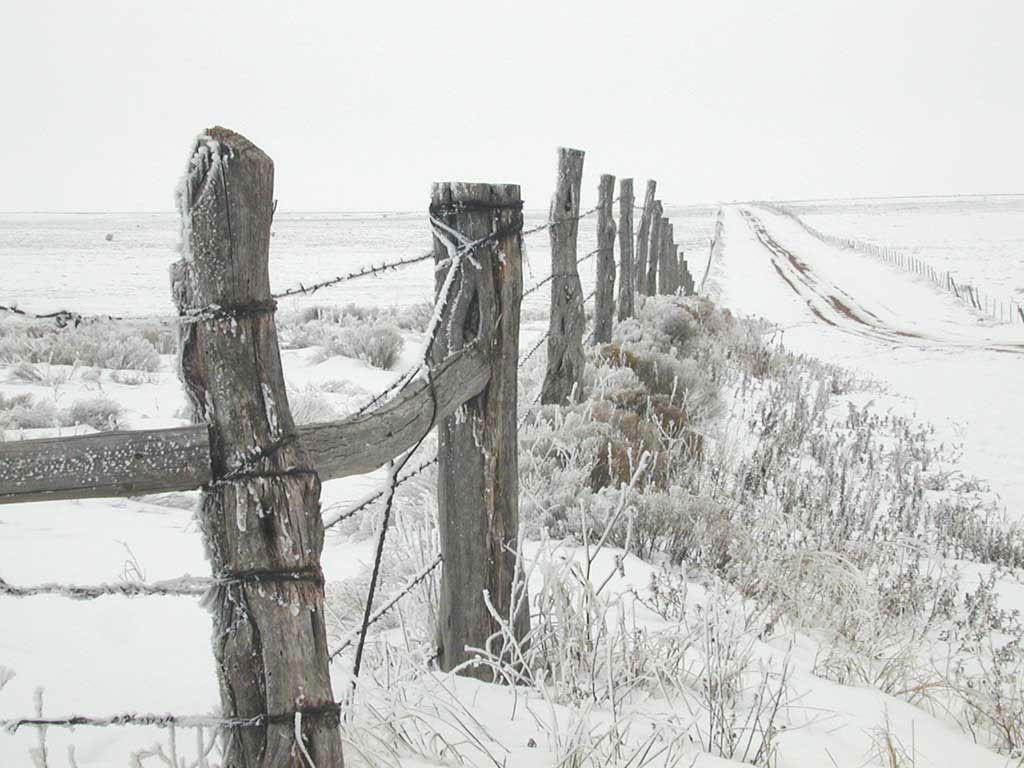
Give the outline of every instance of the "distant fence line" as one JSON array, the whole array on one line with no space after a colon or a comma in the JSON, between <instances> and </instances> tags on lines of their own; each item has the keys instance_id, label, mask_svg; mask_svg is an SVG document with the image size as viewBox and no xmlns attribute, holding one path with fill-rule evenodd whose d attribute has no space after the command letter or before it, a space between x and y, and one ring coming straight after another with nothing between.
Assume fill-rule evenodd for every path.
<instances>
[{"instance_id":1,"label":"distant fence line","mask_svg":"<svg viewBox=\"0 0 1024 768\"><path fill-rule=\"evenodd\" d=\"M518 369L545 343L548 355L540 402L557 405L582 400L584 304L595 298L590 344L610 342L616 303L616 266L623 279L618 296L619 320L632 317L647 295L694 295L695 282L650 180L635 241L632 226L632 179L620 179L620 197L613 197L614 176L601 175L598 206L579 212L584 152L559 148L556 190L546 223L524 230L519 186L447 182L434 184L429 211L434 248L427 253L271 294L267 266L273 208L271 159L243 136L220 127L198 137L178 194L187 254L172 267L172 293L179 310L179 374L195 410L192 427L0 443L0 504L203 489L202 528L208 538L213 577L152 583L15 586L0 580L0 595L20 598L46 594L74 598L206 594L213 615L223 718L133 714L0 720L0 727L150 724L227 727L226 764L241 750L283 757L296 747L320 768L342 765L342 749L328 665L345 649L356 644L356 677L368 628L441 565L437 663L442 669L485 678L466 648L483 647L498 634L493 615L509 616L519 640L529 631L529 614L511 604L523 578L518 558ZM289 408L273 320L277 298L322 290L352 279L432 259L436 265L436 299L421 363L358 412L341 421L295 427ZM324 531L382 499L383 509L364 616L342 645L327 653L321 549ZM438 510L441 551L380 608L373 609L388 521L397 487L436 463L438 467ZM324 521L319 502L321 481L374 470L389 465L384 488ZM524 356L519 353L521 298L551 283L550 328ZM522 238L544 231L551 237L552 276L522 290ZM594 213L598 218L598 249L577 257L578 222ZM0 305L23 317L52 320L62 327L102 318L64 310L43 315ZM404 466L436 427L438 454L403 473ZM597 255L595 291L583 297L577 267ZM295 702L287 711L271 711L270 700ZM613 216L613 203L621 202L618 229ZM722 236L720 216L711 253ZM311 543L297 553L290 541ZM613 258L618 233L620 264Z\"/></svg>"},{"instance_id":2,"label":"distant fence line","mask_svg":"<svg viewBox=\"0 0 1024 768\"><path fill-rule=\"evenodd\" d=\"M789 207L777 203L759 202L758 205L793 220L814 237L827 243L869 254L893 266L926 279L954 296L974 309L999 322L1009 324L1024 324L1024 305L1010 297L998 298L990 296L968 283L958 282L951 271L939 271L920 258L902 252L897 249L854 238L840 237L826 233L809 224Z\"/></svg>"}]
</instances>

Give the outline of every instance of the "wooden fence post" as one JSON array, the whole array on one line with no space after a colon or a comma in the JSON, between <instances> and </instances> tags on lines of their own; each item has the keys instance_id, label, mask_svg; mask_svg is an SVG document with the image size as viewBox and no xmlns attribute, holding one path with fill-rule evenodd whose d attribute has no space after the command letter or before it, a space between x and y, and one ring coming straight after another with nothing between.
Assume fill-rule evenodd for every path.
<instances>
[{"instance_id":1,"label":"wooden fence post","mask_svg":"<svg viewBox=\"0 0 1024 768\"><path fill-rule=\"evenodd\" d=\"M645 288L645 295L653 296L657 294L657 273L660 260L661 236L661 230L663 207L661 201L656 200L653 206L651 220L649 254Z\"/></svg>"},{"instance_id":2,"label":"wooden fence post","mask_svg":"<svg viewBox=\"0 0 1024 768\"><path fill-rule=\"evenodd\" d=\"M646 276L651 223L654 212L655 193L657 184L655 180L647 180L645 196L637 238L636 259L634 269L634 285L636 293L641 295L646 294L646 287L647 283Z\"/></svg>"},{"instance_id":3,"label":"wooden fence post","mask_svg":"<svg viewBox=\"0 0 1024 768\"><path fill-rule=\"evenodd\" d=\"M323 539L319 480L297 436L285 391L269 284L268 264L273 198L273 164L270 158L241 135L217 126L198 138L177 195L183 231L182 259L171 267L172 292L180 312L216 306L215 318L181 325L180 374L193 409L193 421L209 425L212 478L203 495L199 521L214 576L222 580L209 597L214 623L214 650L221 694L221 715L230 718L270 717L264 725L227 730L224 766L303 766L305 750L319 768L339 768L343 763L338 714L331 687L324 615L324 584L320 561ZM293 713L303 711L300 746Z\"/></svg>"},{"instance_id":4,"label":"wooden fence post","mask_svg":"<svg viewBox=\"0 0 1024 768\"><path fill-rule=\"evenodd\" d=\"M584 151L559 147L556 189L550 208L550 234L552 269L551 313L547 349L547 365L541 398L542 404L565 404L571 396L576 402L582 400L582 382L584 363L582 340L585 324L582 290L577 267L577 234Z\"/></svg>"},{"instance_id":5,"label":"wooden fence post","mask_svg":"<svg viewBox=\"0 0 1024 768\"><path fill-rule=\"evenodd\" d=\"M634 306L633 257L634 253L633 242L633 210L634 202L632 178L620 179L619 212L619 237L620 255L618 311L618 320L621 322L633 316Z\"/></svg>"},{"instance_id":6,"label":"wooden fence post","mask_svg":"<svg viewBox=\"0 0 1024 768\"><path fill-rule=\"evenodd\" d=\"M611 341L615 299L615 271L614 248L616 233L616 226L613 216L613 204L615 176L604 174L600 177L597 228L597 245L596 284L593 340L595 344L609 343Z\"/></svg>"},{"instance_id":7,"label":"wooden fence post","mask_svg":"<svg viewBox=\"0 0 1024 768\"><path fill-rule=\"evenodd\" d=\"M521 569L517 569L518 533L518 462L517 399L520 311L522 295L522 204L519 186L448 182L433 184L430 214L471 240L492 237L471 254L480 268L467 264L456 276L440 325L442 330L432 350L434 365L475 340L488 350L492 364L490 379L485 389L438 425L438 501L440 542L443 562L437 635L440 667L447 672L473 657L466 646L483 648L499 627L486 606L484 592L499 615L513 625L515 637L522 640L529 630L529 607L520 587ZM466 666L461 674L491 680L492 672L486 667ZM435 235L435 260L439 265L452 255ZM441 268L436 277L437 292L442 291L448 270Z\"/></svg>"},{"instance_id":8,"label":"wooden fence post","mask_svg":"<svg viewBox=\"0 0 1024 768\"><path fill-rule=\"evenodd\" d=\"M661 261L659 265L659 274L658 281L659 293L663 295L671 295L675 293L677 288L675 272L675 246L673 238L673 229L672 225L667 217L663 217L661 227L662 238Z\"/></svg>"}]
</instances>

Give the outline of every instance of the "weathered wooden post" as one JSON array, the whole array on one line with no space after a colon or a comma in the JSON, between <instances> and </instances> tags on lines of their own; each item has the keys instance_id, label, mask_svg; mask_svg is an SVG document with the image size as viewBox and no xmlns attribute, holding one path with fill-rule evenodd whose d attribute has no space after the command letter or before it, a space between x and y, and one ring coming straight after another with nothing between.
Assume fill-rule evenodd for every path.
<instances>
[{"instance_id":1,"label":"weathered wooden post","mask_svg":"<svg viewBox=\"0 0 1024 768\"><path fill-rule=\"evenodd\" d=\"M646 293L646 281L647 260L651 223L654 212L655 193L657 184L655 180L648 180L646 185L645 196L637 238L636 259L634 269L634 285L636 293L642 295Z\"/></svg>"},{"instance_id":2,"label":"weathered wooden post","mask_svg":"<svg viewBox=\"0 0 1024 768\"><path fill-rule=\"evenodd\" d=\"M662 215L663 209L661 201L656 200L653 206L651 220L648 266L645 281L645 294L651 296L657 295L657 273L660 260Z\"/></svg>"},{"instance_id":3,"label":"weathered wooden post","mask_svg":"<svg viewBox=\"0 0 1024 768\"><path fill-rule=\"evenodd\" d=\"M217 126L198 138L176 196L182 220L182 259L171 267L172 293L181 314L200 312L204 319L181 325L179 372L192 406L193 422L208 424L213 479L204 491L199 520L216 585L208 599L214 618L214 649L221 694L221 714L228 718L264 718L259 726L228 729L223 764L235 768L306 765L305 752L319 768L343 767L338 712L331 689L324 617L324 580L319 561L324 538L320 510L320 482L296 434L286 394L276 334L268 271L274 169L271 159L242 135Z\"/></svg>"},{"instance_id":4,"label":"weathered wooden post","mask_svg":"<svg viewBox=\"0 0 1024 768\"><path fill-rule=\"evenodd\" d=\"M550 208L550 234L552 269L551 313L547 349L547 367L540 400L544 404L564 404L571 397L576 401L582 400L582 379L584 367L584 356L582 342L585 324L582 290L577 267L577 234L584 151L559 147L556 189Z\"/></svg>"},{"instance_id":5,"label":"weathered wooden post","mask_svg":"<svg viewBox=\"0 0 1024 768\"><path fill-rule=\"evenodd\" d=\"M675 293L677 288L675 271L676 261L676 249L673 238L673 229L672 225L667 217L662 217L661 224L662 242L658 281L659 293L663 295L671 295Z\"/></svg>"},{"instance_id":6,"label":"weathered wooden post","mask_svg":"<svg viewBox=\"0 0 1024 768\"><path fill-rule=\"evenodd\" d=\"M488 239L466 255L479 264L479 269L467 261L456 275L440 325L441 332L431 351L435 366L452 353L475 342L489 352L492 368L486 388L438 426L438 503L440 544L444 564L440 594L438 637L438 663L446 672L474 657L467 647L483 648L499 627L486 606L485 593L500 616L513 624L515 637L524 639L529 629L529 607L517 582L518 508L517 376L522 275L522 204L519 186L448 182L433 184L429 213L472 241ZM434 251L437 264L450 263L451 253L435 233ZM462 674L489 680L493 673L486 667L465 666ZM435 280L438 294L444 290L448 269L440 267Z\"/></svg>"},{"instance_id":7,"label":"weathered wooden post","mask_svg":"<svg viewBox=\"0 0 1024 768\"><path fill-rule=\"evenodd\" d=\"M616 233L616 226L613 216L613 203L615 176L604 174L600 177L599 188L597 231L597 250L594 324L593 339L595 344L609 343L611 340L615 298L615 271L614 248Z\"/></svg>"},{"instance_id":8,"label":"weathered wooden post","mask_svg":"<svg viewBox=\"0 0 1024 768\"><path fill-rule=\"evenodd\" d=\"M618 318L621 322L633 316L634 310L633 253L633 210L634 202L632 178L620 179L619 212L619 239L620 253L618 313Z\"/></svg>"},{"instance_id":9,"label":"weathered wooden post","mask_svg":"<svg viewBox=\"0 0 1024 768\"><path fill-rule=\"evenodd\" d=\"M679 279L679 286L684 296L688 296L692 294L693 288L693 281L683 249L680 247L678 263Z\"/></svg>"}]
</instances>

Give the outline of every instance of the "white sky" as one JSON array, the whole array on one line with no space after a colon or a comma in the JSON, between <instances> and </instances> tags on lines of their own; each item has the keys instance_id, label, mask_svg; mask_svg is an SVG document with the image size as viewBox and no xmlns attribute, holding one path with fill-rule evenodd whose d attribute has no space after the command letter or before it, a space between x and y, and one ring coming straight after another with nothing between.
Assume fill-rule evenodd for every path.
<instances>
[{"instance_id":1,"label":"white sky","mask_svg":"<svg viewBox=\"0 0 1024 768\"><path fill-rule=\"evenodd\" d=\"M662 198L676 204L738 199L1024 191L1024 106L1024 3L951 0L831 2L827 0L586 2L342 0L328 3L143 2L0 0L0 169L0 210L171 210L173 187L195 133L217 123L245 133L275 159L280 209L414 209L426 206L431 180L520 182L528 207L546 207L554 179L555 146L564 145L587 150L584 186L593 199L599 173L658 178Z\"/></svg>"}]
</instances>

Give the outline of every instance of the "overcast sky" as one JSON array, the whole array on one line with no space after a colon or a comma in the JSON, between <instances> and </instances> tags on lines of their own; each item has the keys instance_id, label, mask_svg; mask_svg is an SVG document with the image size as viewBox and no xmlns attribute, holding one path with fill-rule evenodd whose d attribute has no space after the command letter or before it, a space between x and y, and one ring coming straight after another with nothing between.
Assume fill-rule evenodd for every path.
<instances>
[{"instance_id":1,"label":"overcast sky","mask_svg":"<svg viewBox=\"0 0 1024 768\"><path fill-rule=\"evenodd\" d=\"M193 136L208 125L222 124L247 135L273 157L282 210L411 209L425 207L431 180L520 182L528 207L546 207L554 179L555 146L586 149L584 185L591 199L600 173L658 178L663 198L677 204L742 199L1024 191L1022 76L1024 72L1024 3L950 0L832 2L825 0L626 2L545 2L346 0L324 3L52 2L1 0L0 69L3 84L0 114L0 210L167 210Z\"/></svg>"}]
</instances>

